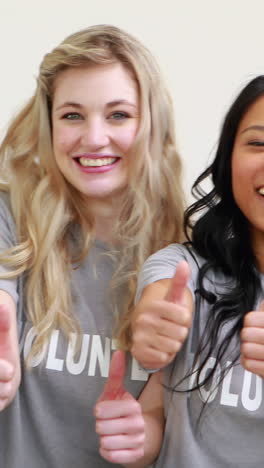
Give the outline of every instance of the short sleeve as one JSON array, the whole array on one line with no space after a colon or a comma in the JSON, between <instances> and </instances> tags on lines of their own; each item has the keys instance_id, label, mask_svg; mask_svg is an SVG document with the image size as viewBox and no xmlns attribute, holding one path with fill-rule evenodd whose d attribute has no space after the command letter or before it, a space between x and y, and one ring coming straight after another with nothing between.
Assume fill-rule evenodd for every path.
<instances>
[{"instance_id":1,"label":"short sleeve","mask_svg":"<svg viewBox=\"0 0 264 468\"><path fill-rule=\"evenodd\" d=\"M189 263L191 270L191 276L188 283L188 287L193 295L197 284L198 262L194 254L186 247L180 244L172 244L167 247L158 251L149 257L144 264L139 274L137 290L135 298L135 303L137 303L141 296L143 289L150 284L159 280L172 278L175 272L177 266L180 261L185 260Z\"/></svg>"},{"instance_id":2,"label":"short sleeve","mask_svg":"<svg viewBox=\"0 0 264 468\"><path fill-rule=\"evenodd\" d=\"M2 254L9 248L16 245L16 230L14 220L11 211L8 194L0 191L0 254ZM0 279L0 289L5 291L11 295L16 303L18 299L17 288L17 279ZM0 276L8 272L8 268L0 263Z\"/></svg>"}]
</instances>

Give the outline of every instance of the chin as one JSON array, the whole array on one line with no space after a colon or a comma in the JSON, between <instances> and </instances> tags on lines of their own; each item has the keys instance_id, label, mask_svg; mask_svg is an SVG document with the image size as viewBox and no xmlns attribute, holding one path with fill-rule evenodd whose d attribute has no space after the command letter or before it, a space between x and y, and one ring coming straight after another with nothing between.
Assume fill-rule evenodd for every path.
<instances>
[{"instance_id":1,"label":"chin","mask_svg":"<svg viewBox=\"0 0 264 468\"><path fill-rule=\"evenodd\" d=\"M124 192L124 190L101 190L97 192L98 191L92 191L77 189L80 193L81 193L86 197L92 200L105 201L110 200L113 198L117 199L116 198L120 197L121 198Z\"/></svg>"}]
</instances>

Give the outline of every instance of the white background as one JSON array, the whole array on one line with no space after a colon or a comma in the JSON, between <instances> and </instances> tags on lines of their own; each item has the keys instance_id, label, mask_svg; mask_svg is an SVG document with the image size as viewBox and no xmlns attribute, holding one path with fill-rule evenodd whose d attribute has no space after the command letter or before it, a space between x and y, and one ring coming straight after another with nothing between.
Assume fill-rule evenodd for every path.
<instances>
[{"instance_id":1,"label":"white background","mask_svg":"<svg viewBox=\"0 0 264 468\"><path fill-rule=\"evenodd\" d=\"M150 48L159 61L174 100L178 146L184 162L185 172L184 178L186 193L190 198L190 188L196 176L205 168L213 154L223 116L227 108L242 86L255 76L264 73L264 0L258 0L70 0L0 0L0 137L3 133L12 116L26 101L34 91L38 67L44 54L48 52L69 34L93 24L109 23L120 27L135 35Z\"/></svg>"}]
</instances>

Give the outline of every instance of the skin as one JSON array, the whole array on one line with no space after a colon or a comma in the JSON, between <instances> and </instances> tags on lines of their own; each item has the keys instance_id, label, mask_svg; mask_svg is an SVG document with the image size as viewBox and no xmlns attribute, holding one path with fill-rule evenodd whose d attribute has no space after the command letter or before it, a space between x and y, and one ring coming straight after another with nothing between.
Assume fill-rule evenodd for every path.
<instances>
[{"instance_id":1,"label":"skin","mask_svg":"<svg viewBox=\"0 0 264 468\"><path fill-rule=\"evenodd\" d=\"M118 62L111 65L96 65L87 67L69 68L58 75L55 80L52 107L52 129L54 154L58 166L68 182L87 197L90 210L94 213L97 237L111 244L113 219L118 216L120 203L125 193L128 182L128 166L129 150L136 137L139 121L138 111L139 103L139 98L137 85L132 75ZM20 384L21 374L18 345L16 313L16 304L6 291L0 290L0 411L10 404L13 399ZM80 153L105 154L119 157L118 163L107 172L91 173L82 172L73 160L73 156Z\"/></svg>"},{"instance_id":2,"label":"skin","mask_svg":"<svg viewBox=\"0 0 264 468\"><path fill-rule=\"evenodd\" d=\"M131 74L120 62L108 65L90 65L85 67L69 68L59 74L55 81L54 88L52 112L53 136L53 144L55 159L60 170L69 183L89 199L89 210L95 215L97 235L105 237L111 228L113 218L118 216L118 210L126 190L128 182L128 169L129 151L135 139L139 123L139 98L137 84ZM76 157L81 155L106 156L118 157L118 163L112 165L110 170L103 172L86 173L76 162Z\"/></svg>"},{"instance_id":3,"label":"skin","mask_svg":"<svg viewBox=\"0 0 264 468\"><path fill-rule=\"evenodd\" d=\"M178 266L174 278L162 280L151 284L145 288L138 304L134 312L134 319L132 324L133 338L133 345L131 351L134 357L146 368L162 368L173 360L175 355L179 351L187 336L192 322L193 308L193 301L191 293L187 286L190 270L187 262L182 261Z\"/></svg>"},{"instance_id":4,"label":"skin","mask_svg":"<svg viewBox=\"0 0 264 468\"><path fill-rule=\"evenodd\" d=\"M19 355L17 331L16 311L16 307L14 302L10 295L4 291L0 289L0 412L10 404L14 397L19 386L21 377L21 372Z\"/></svg>"},{"instance_id":5,"label":"skin","mask_svg":"<svg viewBox=\"0 0 264 468\"><path fill-rule=\"evenodd\" d=\"M152 463L158 455L162 441L164 426L162 372L153 373L137 402L123 387L122 381L125 374L124 363L114 363L115 356L113 356L108 381L104 390L95 408L96 430L100 438L100 453L106 459L114 463L121 463L126 467L141 468ZM187 262L182 262L177 268L174 278L157 282L145 289L141 303L142 307L139 312L139 316L135 320L135 329L138 340L135 344L135 353L139 345L139 355L144 355L143 362L153 367L161 362L161 367L175 355L175 350L179 350L187 336L192 319L192 310L193 306L190 292L186 286L190 272ZM152 342L155 337L155 347L153 352ZM141 317L140 311L145 311Z\"/></svg>"},{"instance_id":6,"label":"skin","mask_svg":"<svg viewBox=\"0 0 264 468\"><path fill-rule=\"evenodd\" d=\"M192 317L193 304L187 284L189 274L187 262L180 262L173 279L158 281L145 288L138 305L135 309L133 327L133 343L132 352L139 362L146 367L164 367L174 358L187 336ZM256 257L259 271L264 274L264 139L264 96L256 100L243 117L240 123L235 140L232 155L232 179L233 193L237 204L248 220L250 226L252 246ZM264 301L262 301L257 310L251 311L245 315L243 327L241 333L241 363L245 369L264 378ZM145 419L145 435L150 442L145 450L152 454L154 459L157 448L151 438L152 422ZM134 467L146 466L139 461ZM144 418L144 405L142 405L142 413ZM263 196L258 192L263 188ZM163 425L159 420L160 427Z\"/></svg>"},{"instance_id":7,"label":"skin","mask_svg":"<svg viewBox=\"0 0 264 468\"><path fill-rule=\"evenodd\" d=\"M258 193L258 189L264 186L264 96L260 96L250 107L240 122L234 144L232 156L232 185L234 198L237 204L249 222L251 230L252 246L257 258L259 271L264 272L264 220L263 216L264 202L264 198Z\"/></svg>"},{"instance_id":8,"label":"skin","mask_svg":"<svg viewBox=\"0 0 264 468\"><path fill-rule=\"evenodd\" d=\"M134 312L132 354L145 368L161 368L168 364L176 355L187 336L191 321L193 306L191 295L187 287L181 289L176 301L171 300L170 293L166 293L166 288L170 288L171 280L162 280L148 286L143 292L141 299ZM250 107L241 120L235 140L232 155L232 184L234 197L237 204L247 219L250 225L253 249L257 259L259 271L264 273L264 197L257 191L264 187L264 96L260 96ZM263 302L257 311L252 311L246 314L241 335L241 363L248 370L264 377L264 324L263 313L264 307ZM187 285L188 274L184 266L179 265L175 278L176 284Z\"/></svg>"},{"instance_id":9,"label":"skin","mask_svg":"<svg viewBox=\"0 0 264 468\"><path fill-rule=\"evenodd\" d=\"M253 250L257 259L258 267L259 271L264 273L264 200L263 196L259 194L258 190L264 187L264 96L260 96L248 110L241 121L238 129L234 145L232 157L232 181L234 197L239 207L250 223ZM244 319L244 326L241 332L241 362L245 369L258 375L264 378L264 321L263 317L264 303L262 302L257 310L249 312Z\"/></svg>"},{"instance_id":10,"label":"skin","mask_svg":"<svg viewBox=\"0 0 264 468\"><path fill-rule=\"evenodd\" d=\"M150 378L137 402L131 394L127 392L123 385L123 380L125 376L125 353L121 351L116 351L113 355L110 367L109 376L104 389L95 407L96 427L96 431L99 435L100 449L100 454L107 460L113 463L120 463L127 467L136 468L140 468L149 465L157 457L162 441L164 423L163 408L163 397L162 399L163 388L160 381L161 377L160 373L155 374Z\"/></svg>"},{"instance_id":11,"label":"skin","mask_svg":"<svg viewBox=\"0 0 264 468\"><path fill-rule=\"evenodd\" d=\"M96 430L100 438L100 450L103 457L112 462L121 463L128 467L141 468L154 461L160 449L164 422L160 372L151 377L138 402L122 386L124 367L122 371L110 372L108 383L95 408ZM181 347L187 336L192 321L193 301L187 285L189 269L185 261L178 266L173 280L165 280L154 283L144 290L141 301L136 309L133 327L134 342L132 351L137 359L146 367L162 367L170 362ZM235 142L232 158L232 175L233 191L236 202L247 218L251 226L253 248L257 258L260 271L264 273L264 257L263 238L264 228L263 207L264 200L257 190L264 185L264 117L264 98L260 98L250 108L240 123ZM112 175L100 185L93 175L91 185L86 180L90 177L78 177L70 158L79 144L82 151L86 151L81 132L68 143L63 136L69 134L62 123L61 127L53 116L54 130L56 121L58 125L54 133L54 145L56 161L68 181L94 201L95 206L100 206L101 199L112 199L123 194L127 181L127 172L120 163L120 177L119 182ZM6 292L0 291L0 378L0 409L4 408L12 401L20 381L20 371L16 325L16 311L14 302ZM264 301L257 311L249 312L245 317L241 337L241 363L248 370L264 377ZM112 137L103 140L109 143L109 148L124 148L124 153L119 153L123 161L130 146L123 147ZM131 145L136 134L137 127L135 125L133 139L131 130ZM57 83L57 91L65 85ZM90 121L82 116L81 123Z\"/></svg>"},{"instance_id":12,"label":"skin","mask_svg":"<svg viewBox=\"0 0 264 468\"><path fill-rule=\"evenodd\" d=\"M116 208L125 192L128 181L128 160L129 150L136 136L138 125L138 91L132 76L119 64L109 67L92 67L76 70L70 69L58 76L55 85L52 117L54 154L59 168L67 180L86 196L96 216L97 237L103 238L103 232L107 231L107 240L111 242L111 222L107 230L108 219L112 220L117 215ZM159 372L150 378L137 402L124 388L122 383L125 373L125 365L121 363L121 372L118 360L123 352L118 352L111 365L109 378L105 388L95 408L96 430L100 439L100 453L106 459L133 468L143 467L151 463L157 456L161 446L164 423L161 377ZM21 379L16 317L16 308L12 298L5 291L0 291L0 410L4 408L13 400ZM72 156L79 153L104 153L120 156L120 163L113 170L106 173L92 174L82 173L72 160ZM100 98L97 92L99 84L105 91ZM65 99L72 104L65 104Z\"/></svg>"}]
</instances>

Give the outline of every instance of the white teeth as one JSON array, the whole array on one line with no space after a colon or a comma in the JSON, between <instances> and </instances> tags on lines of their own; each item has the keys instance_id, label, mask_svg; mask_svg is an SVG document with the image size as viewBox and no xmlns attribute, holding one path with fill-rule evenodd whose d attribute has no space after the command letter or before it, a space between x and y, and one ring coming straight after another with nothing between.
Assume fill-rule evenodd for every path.
<instances>
[{"instance_id":1,"label":"white teeth","mask_svg":"<svg viewBox=\"0 0 264 468\"><path fill-rule=\"evenodd\" d=\"M112 164L118 159L116 158L103 158L91 159L83 157L81 157L80 159L79 157L79 162L82 166L87 167L99 167Z\"/></svg>"},{"instance_id":2,"label":"white teeth","mask_svg":"<svg viewBox=\"0 0 264 468\"><path fill-rule=\"evenodd\" d=\"M264 195L264 187L262 187L258 189L258 193L262 195Z\"/></svg>"}]
</instances>

